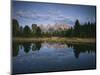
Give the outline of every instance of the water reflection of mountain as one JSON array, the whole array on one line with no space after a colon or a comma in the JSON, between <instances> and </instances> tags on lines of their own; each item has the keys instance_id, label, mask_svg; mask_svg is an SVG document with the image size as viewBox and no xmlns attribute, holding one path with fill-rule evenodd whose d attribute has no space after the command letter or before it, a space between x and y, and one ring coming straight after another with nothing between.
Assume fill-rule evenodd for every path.
<instances>
[{"instance_id":1,"label":"water reflection of mountain","mask_svg":"<svg viewBox=\"0 0 100 75\"><path fill-rule=\"evenodd\" d=\"M79 57L80 53L87 53L85 52L90 53L95 53L96 49L96 45L94 44L72 44L58 43L43 43L39 42L29 43L17 43L13 42L13 56L17 56L19 52L19 50L23 47L25 53L29 53L30 50L35 51L41 50L39 49L42 47L53 48L57 49L58 48L72 48L74 53L74 55L77 59Z\"/></svg>"},{"instance_id":2,"label":"water reflection of mountain","mask_svg":"<svg viewBox=\"0 0 100 75\"><path fill-rule=\"evenodd\" d=\"M67 44L63 43L54 43L50 42L52 43L43 43L42 46L46 46L48 48L57 48L55 49L60 48L68 48Z\"/></svg>"}]
</instances>

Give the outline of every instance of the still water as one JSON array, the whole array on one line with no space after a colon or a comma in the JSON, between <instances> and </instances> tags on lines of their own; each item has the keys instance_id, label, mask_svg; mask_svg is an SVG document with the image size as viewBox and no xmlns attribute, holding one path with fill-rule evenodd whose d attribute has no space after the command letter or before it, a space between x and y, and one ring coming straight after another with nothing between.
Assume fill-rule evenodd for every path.
<instances>
[{"instance_id":1,"label":"still water","mask_svg":"<svg viewBox=\"0 0 100 75\"><path fill-rule=\"evenodd\" d=\"M59 43L52 43L42 42L44 43L40 42L26 43L15 43L14 41L13 46L13 50L12 65L13 63L12 68L12 72L15 74L22 74L29 73L46 72L61 71L78 70L91 69L95 69L96 67L96 51L95 44L75 44Z\"/></svg>"}]
</instances>

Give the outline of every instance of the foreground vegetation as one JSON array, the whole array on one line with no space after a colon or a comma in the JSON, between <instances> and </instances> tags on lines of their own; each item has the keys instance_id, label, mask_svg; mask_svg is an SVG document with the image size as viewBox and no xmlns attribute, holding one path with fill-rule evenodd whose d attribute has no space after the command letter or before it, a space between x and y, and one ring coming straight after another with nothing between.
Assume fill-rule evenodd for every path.
<instances>
[{"instance_id":1,"label":"foreground vegetation","mask_svg":"<svg viewBox=\"0 0 100 75\"><path fill-rule=\"evenodd\" d=\"M74 38L76 37L72 38L66 38L62 37L64 38L58 37L54 37L48 38L50 37L40 38L42 37L34 38L27 38L23 37L25 38L17 37L12 39L14 40L12 41L21 42L61 42L74 43L95 43L96 42L95 38Z\"/></svg>"}]
</instances>

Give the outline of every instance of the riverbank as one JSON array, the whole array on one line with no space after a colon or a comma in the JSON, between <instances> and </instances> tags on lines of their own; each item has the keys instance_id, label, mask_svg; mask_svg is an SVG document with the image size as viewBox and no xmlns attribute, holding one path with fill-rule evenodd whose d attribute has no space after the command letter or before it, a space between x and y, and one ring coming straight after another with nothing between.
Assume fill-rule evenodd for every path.
<instances>
[{"instance_id":1,"label":"riverbank","mask_svg":"<svg viewBox=\"0 0 100 75\"><path fill-rule=\"evenodd\" d=\"M17 42L61 42L74 43L96 43L96 39L94 38L74 38L76 37L72 38L68 38L58 37L52 37L48 38L50 37L46 37L40 38L41 37L33 38L28 38L22 37L24 38L20 37L16 37L12 39L14 40L12 41Z\"/></svg>"}]
</instances>

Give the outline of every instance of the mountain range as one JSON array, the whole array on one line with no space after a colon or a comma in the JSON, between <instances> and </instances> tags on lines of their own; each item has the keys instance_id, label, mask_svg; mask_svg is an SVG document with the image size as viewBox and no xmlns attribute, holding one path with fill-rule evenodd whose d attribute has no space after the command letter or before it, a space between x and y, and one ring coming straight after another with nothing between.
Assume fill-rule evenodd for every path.
<instances>
[{"instance_id":1,"label":"mountain range","mask_svg":"<svg viewBox=\"0 0 100 75\"><path fill-rule=\"evenodd\" d=\"M40 25L39 27L41 28L42 32L46 32L59 31L69 29L71 28L71 26L66 24L57 24L57 23L53 25L47 24L49 25Z\"/></svg>"}]
</instances>

